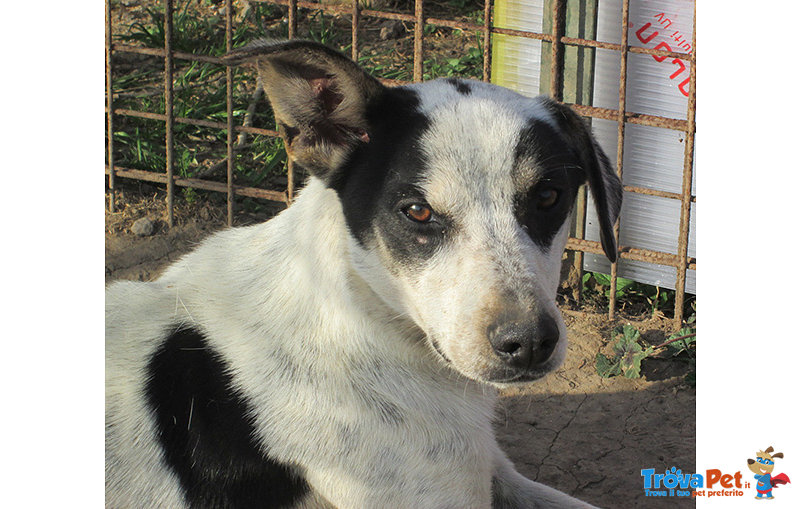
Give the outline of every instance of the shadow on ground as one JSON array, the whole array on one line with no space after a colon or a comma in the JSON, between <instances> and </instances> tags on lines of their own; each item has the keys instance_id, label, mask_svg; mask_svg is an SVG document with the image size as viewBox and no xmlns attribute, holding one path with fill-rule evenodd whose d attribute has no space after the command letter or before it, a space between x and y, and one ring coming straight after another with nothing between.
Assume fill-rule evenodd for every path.
<instances>
[{"instance_id":1,"label":"shadow on ground","mask_svg":"<svg viewBox=\"0 0 800 509\"><path fill-rule=\"evenodd\" d=\"M674 391L666 387L653 387L642 390L603 394L594 393L551 395L544 394L522 395L503 398L498 411L497 433L500 444L523 475L566 492L600 507L615 508L645 507L650 508L695 507L694 499L668 497L664 499L645 497L640 469L653 467L658 473L674 466L685 472L692 472L695 464L694 392Z\"/></svg>"}]
</instances>

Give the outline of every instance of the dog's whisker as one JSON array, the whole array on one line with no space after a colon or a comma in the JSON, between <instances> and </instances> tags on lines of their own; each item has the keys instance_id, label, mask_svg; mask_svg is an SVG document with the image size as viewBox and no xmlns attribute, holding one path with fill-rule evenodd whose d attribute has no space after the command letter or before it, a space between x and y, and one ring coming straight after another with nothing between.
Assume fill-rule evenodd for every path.
<instances>
[{"instance_id":1,"label":"dog's whisker","mask_svg":"<svg viewBox=\"0 0 800 509\"><path fill-rule=\"evenodd\" d=\"M187 422L187 431L190 430L191 426L192 418L194 407L194 397L192 397L191 402L188 419Z\"/></svg>"}]
</instances>

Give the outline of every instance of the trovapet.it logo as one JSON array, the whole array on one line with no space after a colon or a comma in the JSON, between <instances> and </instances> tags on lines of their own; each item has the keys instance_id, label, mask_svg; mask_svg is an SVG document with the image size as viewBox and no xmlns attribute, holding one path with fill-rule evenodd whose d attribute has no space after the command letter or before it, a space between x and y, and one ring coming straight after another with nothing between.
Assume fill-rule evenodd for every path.
<instances>
[{"instance_id":1,"label":"trovapet.it logo","mask_svg":"<svg viewBox=\"0 0 800 509\"><path fill-rule=\"evenodd\" d=\"M785 457L783 453L777 452L771 446L756 453L756 459L747 458L747 467L753 474L754 483L749 480L751 474L743 475L741 471L726 473L719 469L706 469L705 474L697 473L684 473L675 467L658 474L653 468L641 469L645 497L741 497L745 495L745 491L753 488L756 500L775 499L772 490L791 482L787 474L772 475L776 459Z\"/></svg>"},{"instance_id":2,"label":"trovapet.it logo","mask_svg":"<svg viewBox=\"0 0 800 509\"><path fill-rule=\"evenodd\" d=\"M742 474L739 470L733 474L724 473L718 469L707 469L705 474L695 473L684 473L679 469L673 467L659 474L652 468L640 470L643 478L643 487L645 495L649 497L690 497L705 496L709 497L738 496L744 496L744 489L749 488L750 482L742 482Z\"/></svg>"}]
</instances>

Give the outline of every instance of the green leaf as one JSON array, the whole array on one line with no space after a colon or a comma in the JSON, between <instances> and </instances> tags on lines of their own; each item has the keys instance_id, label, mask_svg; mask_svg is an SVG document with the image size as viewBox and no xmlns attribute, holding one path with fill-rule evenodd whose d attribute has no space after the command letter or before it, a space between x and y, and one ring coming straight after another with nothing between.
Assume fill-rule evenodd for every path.
<instances>
[{"instance_id":1,"label":"green leaf","mask_svg":"<svg viewBox=\"0 0 800 509\"><path fill-rule=\"evenodd\" d=\"M599 273L592 273L593 276L595 280L599 285L604 286L610 286L611 282L611 280L610 276L605 274Z\"/></svg>"},{"instance_id":2,"label":"green leaf","mask_svg":"<svg viewBox=\"0 0 800 509\"><path fill-rule=\"evenodd\" d=\"M617 280L617 290L618 292L623 291L627 289L632 286L638 284L634 281L626 278L618 277Z\"/></svg>"},{"instance_id":3,"label":"green leaf","mask_svg":"<svg viewBox=\"0 0 800 509\"><path fill-rule=\"evenodd\" d=\"M629 324L626 324L618 331L616 336L617 340L613 347L615 354L619 356L623 355L626 351L634 345L640 349L642 348L637 343L641 335L639 331L633 326Z\"/></svg>"},{"instance_id":4,"label":"green leaf","mask_svg":"<svg viewBox=\"0 0 800 509\"><path fill-rule=\"evenodd\" d=\"M648 355L645 351L634 352L630 351L619 361L625 377L631 379L640 377L641 363ZM640 346L638 350L642 350Z\"/></svg>"},{"instance_id":5,"label":"green leaf","mask_svg":"<svg viewBox=\"0 0 800 509\"><path fill-rule=\"evenodd\" d=\"M617 336L617 340L613 346L613 350L615 355L618 359L620 369L626 378L636 378L640 376L641 361L653 352L651 348L643 349L639 342L641 335L639 331L633 325L627 324L622 327Z\"/></svg>"},{"instance_id":6,"label":"green leaf","mask_svg":"<svg viewBox=\"0 0 800 509\"><path fill-rule=\"evenodd\" d=\"M614 344L614 350L616 354L620 357L624 359L626 355L628 355L631 353L636 353L641 352L642 348L636 341L631 342L624 337L622 337Z\"/></svg>"},{"instance_id":7,"label":"green leaf","mask_svg":"<svg viewBox=\"0 0 800 509\"><path fill-rule=\"evenodd\" d=\"M678 331L670 335L667 339L674 339L678 337L690 335L695 333L696 329L689 327L683 327ZM695 341L696 336L689 337L684 340L691 343Z\"/></svg>"},{"instance_id":8,"label":"green leaf","mask_svg":"<svg viewBox=\"0 0 800 509\"><path fill-rule=\"evenodd\" d=\"M629 355L625 362L621 361L622 367L624 371L624 376L628 378L637 378L641 375L640 371L641 367L641 362L653 353L653 348L649 346L643 350L639 346L640 351Z\"/></svg>"},{"instance_id":9,"label":"green leaf","mask_svg":"<svg viewBox=\"0 0 800 509\"><path fill-rule=\"evenodd\" d=\"M599 352L596 356L596 370L599 375L604 378L608 378L620 374L621 370L620 369L619 361L611 358Z\"/></svg>"},{"instance_id":10,"label":"green leaf","mask_svg":"<svg viewBox=\"0 0 800 509\"><path fill-rule=\"evenodd\" d=\"M623 325L623 336L626 341L630 343L635 343L640 339L641 335L638 329L630 324Z\"/></svg>"},{"instance_id":11,"label":"green leaf","mask_svg":"<svg viewBox=\"0 0 800 509\"><path fill-rule=\"evenodd\" d=\"M667 347L674 357L686 351L689 351L691 347L696 341L696 335L691 337L685 338L668 344ZM695 333L695 329L690 327L685 327L667 337L670 340Z\"/></svg>"}]
</instances>

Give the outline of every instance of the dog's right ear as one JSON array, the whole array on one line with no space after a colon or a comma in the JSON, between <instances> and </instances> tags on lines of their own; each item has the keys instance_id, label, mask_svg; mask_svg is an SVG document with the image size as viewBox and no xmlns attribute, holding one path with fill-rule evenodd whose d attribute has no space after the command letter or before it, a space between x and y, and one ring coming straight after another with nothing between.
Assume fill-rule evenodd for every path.
<instances>
[{"instance_id":1,"label":"dog's right ear","mask_svg":"<svg viewBox=\"0 0 800 509\"><path fill-rule=\"evenodd\" d=\"M614 226L619 216L623 194L623 186L609 160L592 134L590 129L583 119L568 106L547 98L543 98L543 104L549 109L560 128L577 152L582 160L582 167L585 171L596 207L600 226L600 237L603 250L610 261L615 262L618 256L616 239L614 233Z\"/></svg>"},{"instance_id":2,"label":"dog's right ear","mask_svg":"<svg viewBox=\"0 0 800 509\"><path fill-rule=\"evenodd\" d=\"M275 116L280 134L284 140L289 157L313 175L328 182L357 144L369 142L369 126L366 119L366 106L386 89L381 83L344 55L323 45L308 41L281 41L259 40L225 55L224 62L228 65L250 64L256 67Z\"/></svg>"}]
</instances>

